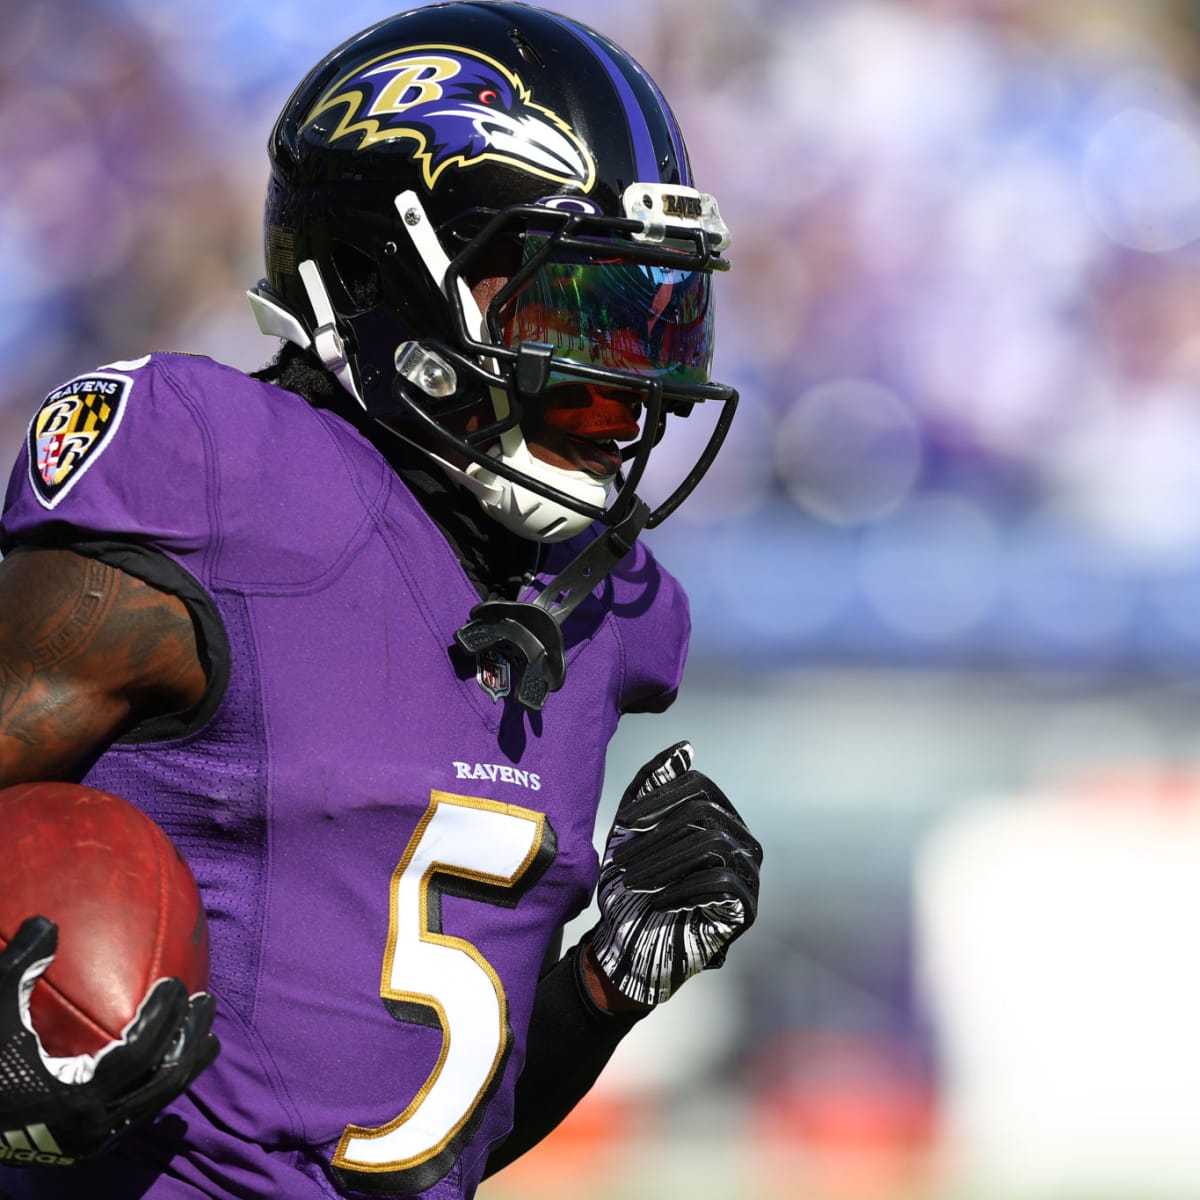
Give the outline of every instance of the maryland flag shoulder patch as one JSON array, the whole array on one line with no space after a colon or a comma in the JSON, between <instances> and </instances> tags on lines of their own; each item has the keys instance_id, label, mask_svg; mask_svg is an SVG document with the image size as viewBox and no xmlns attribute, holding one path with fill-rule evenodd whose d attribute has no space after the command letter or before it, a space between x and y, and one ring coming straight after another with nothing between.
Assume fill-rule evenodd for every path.
<instances>
[{"instance_id":1,"label":"maryland flag shoulder patch","mask_svg":"<svg viewBox=\"0 0 1200 1200\"><path fill-rule=\"evenodd\" d=\"M133 382L130 376L106 370L75 378L52 391L42 403L30 424L28 454L31 484L41 504L47 508L54 508L97 459L117 429Z\"/></svg>"}]
</instances>

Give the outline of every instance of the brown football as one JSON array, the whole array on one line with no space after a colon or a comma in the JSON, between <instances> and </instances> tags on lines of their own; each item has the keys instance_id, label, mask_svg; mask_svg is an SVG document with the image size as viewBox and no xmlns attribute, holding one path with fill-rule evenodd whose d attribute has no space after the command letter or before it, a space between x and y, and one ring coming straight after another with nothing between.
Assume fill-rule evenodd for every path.
<instances>
[{"instance_id":1,"label":"brown football","mask_svg":"<svg viewBox=\"0 0 1200 1200\"><path fill-rule=\"evenodd\" d=\"M25 917L42 914L58 925L58 949L53 962L34 989L31 1001L32 1021L48 1053L60 1056L93 1053L122 1033L153 982L168 975L180 978L192 993L207 989L209 969L208 932L200 893L187 863L164 831L132 803L99 790L62 782L36 782L0 789L0 950L6 945Z\"/></svg>"}]
</instances>

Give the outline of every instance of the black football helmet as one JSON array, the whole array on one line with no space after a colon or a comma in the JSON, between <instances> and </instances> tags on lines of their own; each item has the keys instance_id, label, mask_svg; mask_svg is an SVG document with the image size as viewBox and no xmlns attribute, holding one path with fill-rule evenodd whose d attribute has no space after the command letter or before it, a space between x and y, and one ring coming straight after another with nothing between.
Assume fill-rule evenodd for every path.
<instances>
[{"instance_id":1,"label":"black football helmet","mask_svg":"<svg viewBox=\"0 0 1200 1200\"><path fill-rule=\"evenodd\" d=\"M262 330L312 349L368 413L431 455L507 528L539 542L564 540L596 522L633 534L664 519L691 491L712 462L733 416L737 392L709 380L714 337L712 272L727 268L728 233L713 198L695 188L680 127L655 83L631 57L603 36L574 20L523 4L458 0L391 16L344 43L313 68L289 99L270 137L271 175L265 215L266 278L248 294ZM587 428L593 469L551 467L530 454L521 427L566 384L588 396L619 393L639 428L617 434L624 447ZM670 415L685 416L699 400L723 405L706 448L686 478L653 513L634 492ZM486 277L503 282L481 310L471 287ZM485 419L472 429L463 417L483 411Z\"/></svg>"}]
</instances>

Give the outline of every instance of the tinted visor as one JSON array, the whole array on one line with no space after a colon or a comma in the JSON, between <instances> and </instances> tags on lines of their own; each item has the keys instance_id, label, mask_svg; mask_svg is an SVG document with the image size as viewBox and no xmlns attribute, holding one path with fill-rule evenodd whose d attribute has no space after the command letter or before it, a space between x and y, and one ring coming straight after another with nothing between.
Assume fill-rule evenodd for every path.
<instances>
[{"instance_id":1,"label":"tinted visor","mask_svg":"<svg viewBox=\"0 0 1200 1200\"><path fill-rule=\"evenodd\" d=\"M619 260L605 260L558 249L552 259L541 263L499 313L504 342L514 350L522 341L550 344L556 356L589 366L613 369L669 383L708 383L715 341L710 273ZM548 239L529 234L525 239L525 263L544 248ZM561 373L551 372L550 384L567 380Z\"/></svg>"}]
</instances>

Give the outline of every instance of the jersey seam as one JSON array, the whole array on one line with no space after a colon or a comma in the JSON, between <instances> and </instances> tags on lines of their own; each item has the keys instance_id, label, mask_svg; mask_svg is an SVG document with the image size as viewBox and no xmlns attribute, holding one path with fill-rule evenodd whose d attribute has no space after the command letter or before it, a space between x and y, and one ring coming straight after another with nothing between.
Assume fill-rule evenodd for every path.
<instances>
[{"instance_id":1,"label":"jersey seam","mask_svg":"<svg viewBox=\"0 0 1200 1200\"><path fill-rule=\"evenodd\" d=\"M205 508L210 530L202 557L205 574L216 584L218 577L218 570L225 533L220 517L220 507L217 500L221 492L221 478L215 440L208 422L200 405L189 389L185 387L161 356L153 355L148 365L160 372L164 380L188 412L201 435L204 447L206 495Z\"/></svg>"},{"instance_id":2,"label":"jersey seam","mask_svg":"<svg viewBox=\"0 0 1200 1200\"><path fill-rule=\"evenodd\" d=\"M246 1042L258 1061L282 1110L287 1114L289 1128L292 1140L301 1147L310 1145L309 1136L302 1117L292 1098L281 1071L270 1049L259 1035L252 1019L248 1019L239 1012L237 1005L225 998L218 987L210 986L209 991L226 1012L240 1027Z\"/></svg>"}]
</instances>

